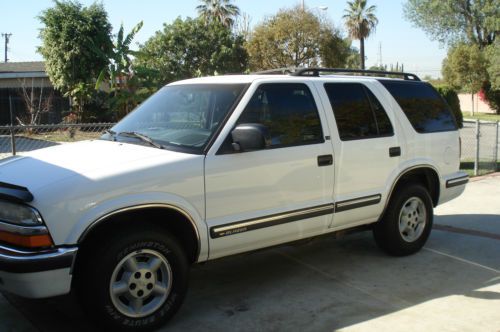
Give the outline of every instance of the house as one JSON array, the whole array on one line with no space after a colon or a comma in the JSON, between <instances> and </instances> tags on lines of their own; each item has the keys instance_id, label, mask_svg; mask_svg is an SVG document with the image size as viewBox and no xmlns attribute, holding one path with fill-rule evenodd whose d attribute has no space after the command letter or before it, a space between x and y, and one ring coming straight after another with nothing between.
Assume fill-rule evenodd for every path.
<instances>
[{"instance_id":1,"label":"house","mask_svg":"<svg viewBox=\"0 0 500 332\"><path fill-rule=\"evenodd\" d=\"M59 123L62 117L61 113L65 110L69 109L69 103L68 99L64 97L53 87L45 70L44 62L9 62L5 63L0 63L0 126L6 124L55 123ZM36 120L32 115L37 112Z\"/></svg>"}]
</instances>

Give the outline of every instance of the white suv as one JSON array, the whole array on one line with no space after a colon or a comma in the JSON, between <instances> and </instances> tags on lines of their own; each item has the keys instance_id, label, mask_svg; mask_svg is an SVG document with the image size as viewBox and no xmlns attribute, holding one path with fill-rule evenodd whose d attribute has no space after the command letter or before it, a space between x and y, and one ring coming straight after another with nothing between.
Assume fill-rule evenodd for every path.
<instances>
[{"instance_id":1,"label":"white suv","mask_svg":"<svg viewBox=\"0 0 500 332\"><path fill-rule=\"evenodd\" d=\"M382 78L395 73L359 71L363 76L337 75L350 71L312 68L276 75L263 74L199 78L172 83L160 90L99 139L47 148L0 161L0 289L31 298L51 297L75 291L84 308L101 324L125 330L144 330L161 326L177 311L187 293L189 265L278 244L348 229L372 229L378 245L391 255L408 255L416 252L424 245L432 228L433 207L461 195L469 177L459 170L459 134L455 120L445 102L432 87L411 74L401 74L401 79Z\"/></svg>"}]
</instances>

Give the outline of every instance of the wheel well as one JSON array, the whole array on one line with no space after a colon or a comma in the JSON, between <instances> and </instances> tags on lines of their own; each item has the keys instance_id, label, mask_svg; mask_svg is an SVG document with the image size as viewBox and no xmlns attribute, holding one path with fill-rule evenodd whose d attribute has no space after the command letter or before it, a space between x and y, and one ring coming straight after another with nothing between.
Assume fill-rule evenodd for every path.
<instances>
[{"instance_id":1,"label":"wheel well","mask_svg":"<svg viewBox=\"0 0 500 332\"><path fill-rule=\"evenodd\" d=\"M439 178L437 174L433 169L426 167L422 167L409 170L400 177L394 187L393 193L400 187L405 185L409 183L418 183L423 185L428 191L431 197L434 207L438 204L440 193L440 185Z\"/></svg>"},{"instance_id":2,"label":"wheel well","mask_svg":"<svg viewBox=\"0 0 500 332\"><path fill-rule=\"evenodd\" d=\"M157 227L168 232L178 240L184 249L188 258L192 263L196 262L199 252L199 244L198 235L191 221L183 214L173 209L165 208L143 208L145 209L130 210L122 213L114 214L107 218L101 220L86 233L79 241L79 249L76 263L78 263L78 256L82 253L88 252L88 249L98 246L101 241L109 241L113 236L113 231L119 229L128 228L132 231L142 228L151 227Z\"/></svg>"}]
</instances>

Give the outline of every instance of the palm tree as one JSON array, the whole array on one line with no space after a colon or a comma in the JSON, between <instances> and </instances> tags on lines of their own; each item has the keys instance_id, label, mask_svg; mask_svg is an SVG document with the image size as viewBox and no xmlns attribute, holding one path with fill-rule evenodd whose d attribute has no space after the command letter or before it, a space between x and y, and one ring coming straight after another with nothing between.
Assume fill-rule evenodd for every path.
<instances>
[{"instance_id":1,"label":"palm tree","mask_svg":"<svg viewBox=\"0 0 500 332\"><path fill-rule=\"evenodd\" d=\"M200 0L202 4L196 7L200 17L207 21L213 20L221 23L227 27L232 27L234 23L236 17L240 14L240 10L236 5L232 4L232 0Z\"/></svg>"},{"instance_id":2,"label":"palm tree","mask_svg":"<svg viewBox=\"0 0 500 332\"><path fill-rule=\"evenodd\" d=\"M373 5L367 8L367 0L355 0L347 3L349 7L344 12L343 18L349 34L351 38L360 40L360 51L361 69L365 70L365 56L364 41L374 30L379 21L375 15L376 6Z\"/></svg>"}]
</instances>

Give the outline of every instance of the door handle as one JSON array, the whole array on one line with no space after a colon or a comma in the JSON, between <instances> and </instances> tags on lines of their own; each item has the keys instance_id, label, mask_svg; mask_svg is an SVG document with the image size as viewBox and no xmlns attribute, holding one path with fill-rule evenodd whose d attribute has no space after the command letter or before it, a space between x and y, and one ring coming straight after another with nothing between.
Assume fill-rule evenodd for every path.
<instances>
[{"instance_id":1,"label":"door handle","mask_svg":"<svg viewBox=\"0 0 500 332\"><path fill-rule=\"evenodd\" d=\"M401 156L401 148L399 147L393 147L389 148L389 156L392 157L396 157Z\"/></svg>"},{"instance_id":2,"label":"door handle","mask_svg":"<svg viewBox=\"0 0 500 332\"><path fill-rule=\"evenodd\" d=\"M333 155L329 154L331 155L322 155L317 157L318 166L321 167L325 166L329 166L333 164Z\"/></svg>"}]
</instances>

